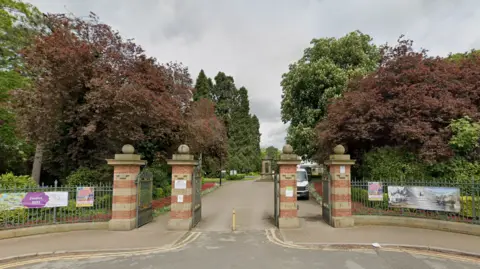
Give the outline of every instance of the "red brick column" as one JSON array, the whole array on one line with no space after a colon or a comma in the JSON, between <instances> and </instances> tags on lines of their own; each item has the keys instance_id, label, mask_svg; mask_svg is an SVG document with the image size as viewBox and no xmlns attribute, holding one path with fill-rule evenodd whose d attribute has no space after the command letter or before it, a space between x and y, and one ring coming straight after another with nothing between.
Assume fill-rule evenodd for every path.
<instances>
[{"instance_id":1,"label":"red brick column","mask_svg":"<svg viewBox=\"0 0 480 269\"><path fill-rule=\"evenodd\" d=\"M137 219L137 187L135 183L136 178L140 171L140 166L145 165L145 161L141 160L139 155L134 153L134 148L130 145L125 145L122 149L123 154L115 154L115 159L107 159L108 164L114 166L113 192L112 205L112 218L109 222L109 229L121 231L136 229Z\"/></svg>"},{"instance_id":2,"label":"red brick column","mask_svg":"<svg viewBox=\"0 0 480 269\"><path fill-rule=\"evenodd\" d=\"M178 150L178 154L174 154L172 158L167 163L172 166L172 189L170 218L168 224L168 228L171 230L189 230L192 223L192 176L194 167L198 162L194 160L194 156L189 154L189 148L185 145L181 145Z\"/></svg>"},{"instance_id":3,"label":"red brick column","mask_svg":"<svg viewBox=\"0 0 480 269\"><path fill-rule=\"evenodd\" d=\"M354 227L354 220L352 216L351 189L351 167L355 162L355 160L351 160L349 155L345 154L345 147L339 145L334 148L334 154L324 163L329 166L329 170L331 177L330 186L331 194L330 192L331 216L331 221L330 225L337 228L348 227Z\"/></svg>"},{"instance_id":4,"label":"red brick column","mask_svg":"<svg viewBox=\"0 0 480 269\"><path fill-rule=\"evenodd\" d=\"M280 183L280 199L279 222L279 228L296 228L300 226L299 220L297 214L297 200L296 171L297 165L301 162L296 154L293 154L293 150L290 145L286 145L283 147L283 151L278 162L277 163L279 167Z\"/></svg>"}]
</instances>

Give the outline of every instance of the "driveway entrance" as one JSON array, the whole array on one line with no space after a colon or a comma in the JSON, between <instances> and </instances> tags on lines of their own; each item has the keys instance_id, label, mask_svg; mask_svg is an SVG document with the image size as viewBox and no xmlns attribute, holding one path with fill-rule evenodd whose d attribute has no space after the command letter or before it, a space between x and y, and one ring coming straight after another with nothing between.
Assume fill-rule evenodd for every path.
<instances>
[{"instance_id":1,"label":"driveway entrance","mask_svg":"<svg viewBox=\"0 0 480 269\"><path fill-rule=\"evenodd\" d=\"M230 181L217 190L209 194L202 198L202 219L195 229L201 231L231 231L232 221L232 210L235 209L236 215L236 230L240 231L255 230L262 230L275 227L273 220L273 209L274 204L273 197L273 182L260 182L252 180L250 181Z\"/></svg>"}]
</instances>

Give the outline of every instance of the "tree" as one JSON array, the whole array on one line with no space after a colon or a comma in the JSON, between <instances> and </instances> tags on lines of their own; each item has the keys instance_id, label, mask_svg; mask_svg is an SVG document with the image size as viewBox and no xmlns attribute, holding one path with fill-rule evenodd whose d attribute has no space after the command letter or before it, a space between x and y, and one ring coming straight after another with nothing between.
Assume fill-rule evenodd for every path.
<instances>
[{"instance_id":1,"label":"tree","mask_svg":"<svg viewBox=\"0 0 480 269\"><path fill-rule=\"evenodd\" d=\"M31 145L25 141L17 134L15 124L15 115L10 107L10 92L15 89L28 86L29 81L28 76L23 67L23 60L18 52L31 42L36 34L42 30L42 14L34 6L20 1L10 0L0 0L0 40L2 40L0 47L0 153L0 174L10 171L20 174L26 173L27 168L25 164L32 151Z\"/></svg>"},{"instance_id":2,"label":"tree","mask_svg":"<svg viewBox=\"0 0 480 269\"><path fill-rule=\"evenodd\" d=\"M218 159L226 157L227 143L226 131L224 125L215 115L215 107L212 101L204 98L192 103L192 104L187 114L187 130L186 143L192 147L194 153L204 153L212 157L218 158Z\"/></svg>"},{"instance_id":3,"label":"tree","mask_svg":"<svg viewBox=\"0 0 480 269\"><path fill-rule=\"evenodd\" d=\"M228 130L229 138L229 156L233 156L229 162L230 169L237 169L244 172L249 172L257 169L260 162L259 137L260 139L258 118L254 118L250 113L248 94L248 90L244 87L242 87L235 92L236 99L235 97L233 105L231 108L230 122Z\"/></svg>"},{"instance_id":4,"label":"tree","mask_svg":"<svg viewBox=\"0 0 480 269\"><path fill-rule=\"evenodd\" d=\"M195 87L195 91L193 95L193 100L196 101L200 100L202 98L208 98L210 97L210 93L213 87L213 83L211 79L207 77L202 69L199 74L196 80Z\"/></svg>"},{"instance_id":5,"label":"tree","mask_svg":"<svg viewBox=\"0 0 480 269\"><path fill-rule=\"evenodd\" d=\"M479 118L480 93L478 89L478 75L480 71L480 56L473 55L467 59L455 61L438 57L428 57L425 51L413 51L411 40L399 39L399 43L393 47L383 47L383 59L379 69L365 78L351 83L343 98L337 100L328 107L328 115L318 126L319 144L325 154L337 143L346 145L350 153L357 156L374 148L386 146L401 147L411 152L418 153L423 161L432 162L441 161L453 156L454 152L449 144L452 133L450 127L451 121L466 116L477 122Z\"/></svg>"},{"instance_id":6,"label":"tree","mask_svg":"<svg viewBox=\"0 0 480 269\"><path fill-rule=\"evenodd\" d=\"M271 159L276 159L280 154L280 153L279 149L273 146L270 146L265 149L266 153L266 156L264 157Z\"/></svg>"},{"instance_id":7,"label":"tree","mask_svg":"<svg viewBox=\"0 0 480 269\"><path fill-rule=\"evenodd\" d=\"M377 68L380 58L379 49L371 43L373 38L356 30L339 39L331 38L312 39L312 47L305 49L303 57L295 63L289 66L289 71L283 75L281 83L283 90L281 109L283 123L291 122L288 129L287 142L292 145L298 155L309 158L315 153L315 133L314 128L318 122L327 115L327 105L334 99L342 96L345 90L349 80L366 75Z\"/></svg>"},{"instance_id":8,"label":"tree","mask_svg":"<svg viewBox=\"0 0 480 269\"><path fill-rule=\"evenodd\" d=\"M105 158L117 151L125 143L139 144L148 141L157 143L158 147L166 151L170 148L178 145L183 138L178 135L185 129L185 120L184 111L190 104L192 88L187 68L178 63L160 64L155 59L147 57L142 49L130 40L125 40L109 26L98 22L98 18L93 13L87 20L58 14L48 16L46 20L52 31L37 37L35 42L22 52L27 70L35 74L32 87L16 91L14 106L18 116L18 123L25 135L31 140L46 146L45 156L50 172L62 179L78 167L91 167L103 163Z\"/></svg>"}]
</instances>

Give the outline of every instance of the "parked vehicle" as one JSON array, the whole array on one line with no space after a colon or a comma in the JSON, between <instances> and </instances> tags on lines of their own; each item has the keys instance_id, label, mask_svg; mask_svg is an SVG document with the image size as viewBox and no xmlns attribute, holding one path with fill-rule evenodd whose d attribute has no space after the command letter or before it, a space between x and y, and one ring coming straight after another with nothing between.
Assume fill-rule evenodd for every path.
<instances>
[{"instance_id":1,"label":"parked vehicle","mask_svg":"<svg viewBox=\"0 0 480 269\"><path fill-rule=\"evenodd\" d=\"M304 198L308 200L309 198L309 177L307 172L306 169L302 168L297 168L296 172L297 188L297 199Z\"/></svg>"}]
</instances>

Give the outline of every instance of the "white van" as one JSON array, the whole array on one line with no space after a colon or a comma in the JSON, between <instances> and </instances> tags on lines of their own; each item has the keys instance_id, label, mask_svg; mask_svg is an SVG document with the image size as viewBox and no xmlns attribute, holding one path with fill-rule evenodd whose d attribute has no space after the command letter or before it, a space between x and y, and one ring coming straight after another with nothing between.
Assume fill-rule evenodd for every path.
<instances>
[{"instance_id":1,"label":"white van","mask_svg":"<svg viewBox=\"0 0 480 269\"><path fill-rule=\"evenodd\" d=\"M309 187L308 174L306 170L307 169L297 167L296 173L297 187L297 199L302 198L309 199Z\"/></svg>"}]
</instances>

